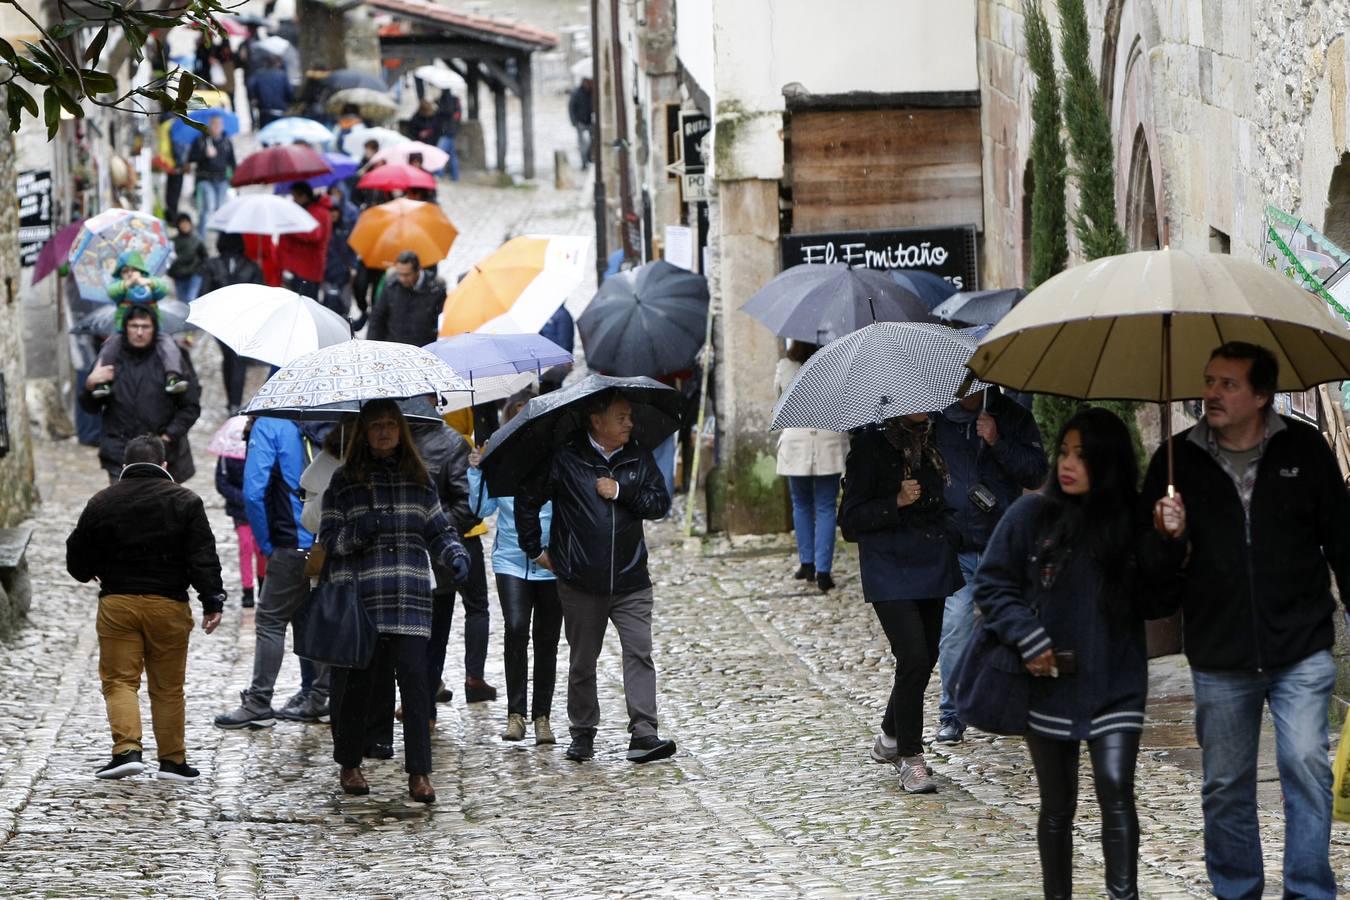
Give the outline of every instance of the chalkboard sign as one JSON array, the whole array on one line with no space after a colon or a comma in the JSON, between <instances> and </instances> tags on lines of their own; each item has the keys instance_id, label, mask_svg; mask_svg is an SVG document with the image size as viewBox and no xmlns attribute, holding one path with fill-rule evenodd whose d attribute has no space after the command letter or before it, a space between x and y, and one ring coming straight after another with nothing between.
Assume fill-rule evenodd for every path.
<instances>
[{"instance_id":1,"label":"chalkboard sign","mask_svg":"<svg viewBox=\"0 0 1350 900\"><path fill-rule=\"evenodd\" d=\"M879 269L907 269L931 272L944 278L960 290L978 290L978 257L975 225L939 228L920 228L784 235L780 241L783 268L805 263L810 264L845 263L852 266Z\"/></svg>"},{"instance_id":2,"label":"chalkboard sign","mask_svg":"<svg viewBox=\"0 0 1350 900\"><path fill-rule=\"evenodd\" d=\"M18 176L19 227L18 234L21 266L28 268L34 265L42 247L52 236L52 178L50 170L21 171Z\"/></svg>"},{"instance_id":3,"label":"chalkboard sign","mask_svg":"<svg viewBox=\"0 0 1350 900\"><path fill-rule=\"evenodd\" d=\"M711 128L709 116L697 112L683 111L679 116L682 145L682 161L685 174L702 174L705 170L705 161L701 149L701 142Z\"/></svg>"}]
</instances>

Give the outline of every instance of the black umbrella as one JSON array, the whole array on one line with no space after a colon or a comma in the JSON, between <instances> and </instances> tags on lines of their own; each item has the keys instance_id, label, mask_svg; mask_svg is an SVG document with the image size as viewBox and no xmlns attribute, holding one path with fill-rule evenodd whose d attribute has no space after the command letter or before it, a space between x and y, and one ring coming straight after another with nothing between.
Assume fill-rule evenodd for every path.
<instances>
[{"instance_id":1,"label":"black umbrella","mask_svg":"<svg viewBox=\"0 0 1350 900\"><path fill-rule=\"evenodd\" d=\"M958 291L956 287L950 282L938 275L922 270L891 269L887 271L888 277L923 300L930 312Z\"/></svg>"},{"instance_id":2,"label":"black umbrella","mask_svg":"<svg viewBox=\"0 0 1350 900\"><path fill-rule=\"evenodd\" d=\"M382 92L388 92L388 86L377 77L354 69L339 69L331 72L323 78L323 85L328 93L354 88L366 88Z\"/></svg>"},{"instance_id":3,"label":"black umbrella","mask_svg":"<svg viewBox=\"0 0 1350 900\"><path fill-rule=\"evenodd\" d=\"M620 390L633 406L634 429L632 439L642 447L654 448L681 426L686 404L684 397L676 390L647 377L620 378L593 374L572 385L531 399L513 419L496 432L485 447L480 466L492 496L514 496L520 483L559 446L587 424L584 409L586 398L611 388Z\"/></svg>"},{"instance_id":4,"label":"black umbrella","mask_svg":"<svg viewBox=\"0 0 1350 900\"><path fill-rule=\"evenodd\" d=\"M619 273L606 280L577 323L590 368L626 376L659 376L690 368L705 339L709 297L706 278L661 260Z\"/></svg>"},{"instance_id":5,"label":"black umbrella","mask_svg":"<svg viewBox=\"0 0 1350 900\"><path fill-rule=\"evenodd\" d=\"M802 264L783 271L752 296L740 309L782 337L823 345L877 321L934 322L928 307L921 298L898 284L883 272L837 264L822 265Z\"/></svg>"},{"instance_id":6,"label":"black umbrella","mask_svg":"<svg viewBox=\"0 0 1350 900\"><path fill-rule=\"evenodd\" d=\"M111 336L120 332L116 324L117 305L105 304L84 315L69 329L69 333L79 335ZM186 321L189 311L187 305L172 299L164 299L157 302L159 329L168 334L182 333L193 328Z\"/></svg>"},{"instance_id":7,"label":"black umbrella","mask_svg":"<svg viewBox=\"0 0 1350 900\"><path fill-rule=\"evenodd\" d=\"M976 325L995 325L1028 293L1021 289L993 290L961 292L953 295L934 310L934 315L945 321Z\"/></svg>"}]
</instances>

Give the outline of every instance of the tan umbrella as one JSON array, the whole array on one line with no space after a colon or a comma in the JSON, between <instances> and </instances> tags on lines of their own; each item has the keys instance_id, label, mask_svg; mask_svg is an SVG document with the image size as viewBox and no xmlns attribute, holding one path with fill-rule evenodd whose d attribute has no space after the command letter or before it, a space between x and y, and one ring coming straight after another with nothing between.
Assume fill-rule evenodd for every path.
<instances>
[{"instance_id":1,"label":"tan umbrella","mask_svg":"<svg viewBox=\"0 0 1350 900\"><path fill-rule=\"evenodd\" d=\"M368 88L355 87L337 91L330 96L325 107L330 113L337 114L343 112L349 105L356 107L359 115L367 121L381 122L395 117L398 112L398 104L388 94Z\"/></svg>"},{"instance_id":2,"label":"tan umbrella","mask_svg":"<svg viewBox=\"0 0 1350 900\"><path fill-rule=\"evenodd\" d=\"M1204 391L1203 370L1213 349L1228 341L1246 341L1271 349L1280 366L1279 390L1294 391L1350 376L1350 326L1321 300L1281 274L1258 263L1226 255L1163 249L1103 258L1063 272L1036 289L1002 319L979 345L968 366L979 379L1018 390L1088 399L1144 400L1163 403L1166 417L1171 400L1202 397Z\"/></svg>"}]
</instances>

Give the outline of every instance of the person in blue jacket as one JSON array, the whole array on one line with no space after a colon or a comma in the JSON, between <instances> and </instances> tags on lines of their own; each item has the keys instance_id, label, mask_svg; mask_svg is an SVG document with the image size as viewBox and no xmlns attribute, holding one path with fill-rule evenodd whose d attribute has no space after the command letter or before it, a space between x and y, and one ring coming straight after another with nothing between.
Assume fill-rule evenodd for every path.
<instances>
[{"instance_id":1,"label":"person in blue jacket","mask_svg":"<svg viewBox=\"0 0 1350 900\"><path fill-rule=\"evenodd\" d=\"M1134 775L1144 718L1148 678L1144 618L1156 614L1138 564L1139 525L1136 458L1131 434L1120 419L1105 409L1089 408L1074 415L1057 436L1057 464L1043 491L1018 499L994 531L976 576L973 597L987 624L1003 643L1017 650L1032 677L1026 737L1041 800L1037 833L1045 898L1069 898L1072 891L1072 829L1077 800L1081 743L1087 742L1102 822L1101 834L1107 893L1112 898L1137 898L1138 821L1135 804Z\"/></svg>"},{"instance_id":2,"label":"person in blue jacket","mask_svg":"<svg viewBox=\"0 0 1350 900\"><path fill-rule=\"evenodd\" d=\"M241 693L241 705L233 711L216 716L215 726L226 729L272 727L277 717L305 721L322 721L328 716L329 668L301 660L302 688L278 711L271 705L275 684L284 657L286 628L309 595L309 580L304 571L314 536L302 526L301 477L314 452L296 422L264 416L256 419L249 438L244 477L244 508L259 550L269 559L266 588L257 600L255 625L256 641L252 684Z\"/></svg>"},{"instance_id":3,"label":"person in blue jacket","mask_svg":"<svg viewBox=\"0 0 1350 900\"><path fill-rule=\"evenodd\" d=\"M518 741L525 737L531 624L533 618L534 668L534 695L528 708L537 746L556 743L549 721L556 680L556 660L562 625L562 612L554 574L529 558L519 545L515 519L514 497L489 497L478 466L477 450L470 456L469 501L474 514L483 519L497 511L496 535L491 559L505 626L504 666L507 685L508 718L503 740ZM515 416L533 394L524 390L507 400L503 424ZM541 507L539 514L543 545L546 550L553 509L550 501Z\"/></svg>"}]
</instances>

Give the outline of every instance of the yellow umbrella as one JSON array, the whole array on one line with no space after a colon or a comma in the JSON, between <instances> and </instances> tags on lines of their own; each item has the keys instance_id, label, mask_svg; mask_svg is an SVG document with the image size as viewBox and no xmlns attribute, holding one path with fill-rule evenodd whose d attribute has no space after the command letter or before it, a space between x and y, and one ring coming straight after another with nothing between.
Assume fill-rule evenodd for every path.
<instances>
[{"instance_id":1,"label":"yellow umbrella","mask_svg":"<svg viewBox=\"0 0 1350 900\"><path fill-rule=\"evenodd\" d=\"M347 242L368 267L383 269L392 267L398 254L406 250L415 251L422 266L433 266L445 257L459 232L437 204L402 198L371 207L362 212Z\"/></svg>"},{"instance_id":2,"label":"yellow umbrella","mask_svg":"<svg viewBox=\"0 0 1350 900\"><path fill-rule=\"evenodd\" d=\"M1318 298L1287 278L1258 263L1226 255L1165 249L1107 257L1067 270L1036 289L1006 315L981 342L968 365L977 378L1018 390L1087 399L1143 400L1163 403L1166 416L1172 400L1204 396L1203 370L1213 349L1230 340L1262 345L1274 353L1280 368L1279 391L1296 391L1350 376L1350 325Z\"/></svg>"},{"instance_id":3,"label":"yellow umbrella","mask_svg":"<svg viewBox=\"0 0 1350 900\"><path fill-rule=\"evenodd\" d=\"M584 278L590 238L567 236L534 236L515 237L477 264L457 287L448 294L439 334L444 337L475 331L489 331L495 333L537 333Z\"/></svg>"}]
</instances>

